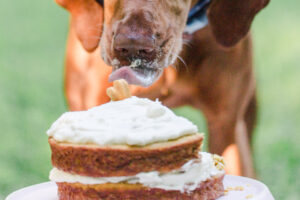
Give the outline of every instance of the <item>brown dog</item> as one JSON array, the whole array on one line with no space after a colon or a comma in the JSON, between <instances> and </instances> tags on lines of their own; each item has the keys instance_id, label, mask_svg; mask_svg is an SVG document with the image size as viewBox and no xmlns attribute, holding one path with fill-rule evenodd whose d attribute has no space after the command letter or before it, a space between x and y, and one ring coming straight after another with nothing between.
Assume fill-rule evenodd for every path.
<instances>
[{"instance_id":1,"label":"brown dog","mask_svg":"<svg viewBox=\"0 0 300 200\"><path fill-rule=\"evenodd\" d=\"M254 173L251 154L250 141L256 113L255 82L252 64L252 45L251 38L248 32L252 21L257 12L266 6L269 0L212 0L207 7L207 15L209 23L206 27L192 33L184 32L189 12L199 1L191 0L105 0L103 7L101 1L91 0L55 0L61 5L71 12L70 29L67 46L65 81L66 95L70 110L83 110L104 103L109 100L105 93L107 87L112 84L107 81L124 78L130 83L149 87L131 86L135 95L153 99L158 98L166 105L170 107L189 105L202 110L207 120L209 132L209 149L212 153L223 154L228 163L227 167L228 173L237 174L253 177ZM183 46L183 42L188 42L188 46ZM175 62L178 57L183 62ZM171 65L177 68L167 67Z\"/></svg>"}]
</instances>

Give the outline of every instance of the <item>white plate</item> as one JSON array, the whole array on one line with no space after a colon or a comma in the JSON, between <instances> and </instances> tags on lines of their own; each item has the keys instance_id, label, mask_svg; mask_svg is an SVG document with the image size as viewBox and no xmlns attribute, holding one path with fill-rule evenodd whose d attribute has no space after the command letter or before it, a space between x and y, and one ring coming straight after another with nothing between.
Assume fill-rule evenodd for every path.
<instances>
[{"instance_id":1,"label":"white plate","mask_svg":"<svg viewBox=\"0 0 300 200\"><path fill-rule=\"evenodd\" d=\"M230 191L224 196L218 199L219 200L274 200L274 199L268 188L262 183L253 179L242 177L226 175L224 179L224 187ZM58 200L57 191L57 185L53 182L46 182L21 189L9 195L5 200ZM242 187L242 191L237 190Z\"/></svg>"}]
</instances>

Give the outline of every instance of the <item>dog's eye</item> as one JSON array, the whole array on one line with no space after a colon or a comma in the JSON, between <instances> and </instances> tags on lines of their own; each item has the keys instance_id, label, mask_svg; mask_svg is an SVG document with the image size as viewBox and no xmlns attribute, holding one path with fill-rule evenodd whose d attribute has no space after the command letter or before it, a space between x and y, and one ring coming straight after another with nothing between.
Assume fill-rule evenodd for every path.
<instances>
[{"instance_id":1,"label":"dog's eye","mask_svg":"<svg viewBox=\"0 0 300 200\"><path fill-rule=\"evenodd\" d=\"M104 1L102 0L95 0L96 2L103 6L104 5Z\"/></svg>"}]
</instances>

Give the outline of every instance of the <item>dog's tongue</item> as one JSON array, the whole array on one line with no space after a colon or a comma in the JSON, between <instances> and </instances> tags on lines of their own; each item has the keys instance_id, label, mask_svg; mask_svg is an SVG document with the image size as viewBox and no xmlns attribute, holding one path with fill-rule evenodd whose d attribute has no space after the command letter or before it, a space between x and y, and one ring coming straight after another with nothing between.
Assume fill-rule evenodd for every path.
<instances>
[{"instance_id":1,"label":"dog's tongue","mask_svg":"<svg viewBox=\"0 0 300 200\"><path fill-rule=\"evenodd\" d=\"M110 76L109 77L109 81L112 82L119 79L124 79L130 84L139 85L144 87L148 87L149 86L156 80L160 73L152 70L144 69L137 70L136 68L132 68L127 66L125 66L114 70Z\"/></svg>"}]
</instances>

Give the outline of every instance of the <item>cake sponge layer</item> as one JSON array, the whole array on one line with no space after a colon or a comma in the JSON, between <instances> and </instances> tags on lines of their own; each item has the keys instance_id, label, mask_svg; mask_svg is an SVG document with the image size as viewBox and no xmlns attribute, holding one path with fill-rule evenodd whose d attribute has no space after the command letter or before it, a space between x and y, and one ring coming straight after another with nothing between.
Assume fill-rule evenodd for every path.
<instances>
[{"instance_id":1,"label":"cake sponge layer","mask_svg":"<svg viewBox=\"0 0 300 200\"><path fill-rule=\"evenodd\" d=\"M85 176L98 177L125 176L130 176L142 172L148 172L152 171L167 172L179 168L189 160L198 157L198 152L202 144L203 138L203 134L195 134L193 135L185 136L175 140L147 145L142 147L138 146L118 145L103 146L91 144L82 145L80 144L62 143L58 142L52 138L49 138L49 142L52 152L52 162L53 166L63 171Z\"/></svg>"},{"instance_id":2,"label":"cake sponge layer","mask_svg":"<svg viewBox=\"0 0 300 200\"><path fill-rule=\"evenodd\" d=\"M216 199L224 194L223 179L225 175L213 177L201 183L194 191L188 192L183 192L176 190L167 190L156 188L152 188L146 187L140 184L116 183L112 183L93 185L86 185L79 183L57 183L58 187L58 194L60 200L121 200L131 200L135 199L144 200L169 200L173 199L188 200L211 200Z\"/></svg>"}]
</instances>

